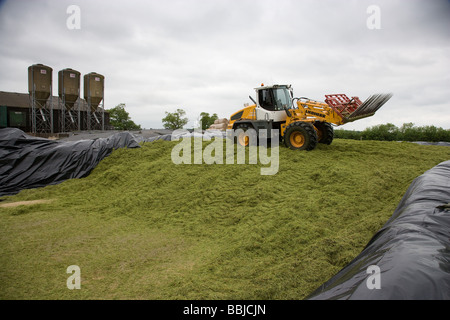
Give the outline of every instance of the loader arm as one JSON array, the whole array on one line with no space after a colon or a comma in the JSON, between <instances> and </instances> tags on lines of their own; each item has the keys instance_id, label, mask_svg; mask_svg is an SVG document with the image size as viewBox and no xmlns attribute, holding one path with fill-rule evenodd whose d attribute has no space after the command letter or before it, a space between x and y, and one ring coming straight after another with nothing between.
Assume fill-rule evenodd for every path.
<instances>
[{"instance_id":1,"label":"loader arm","mask_svg":"<svg viewBox=\"0 0 450 320\"><path fill-rule=\"evenodd\" d=\"M344 124L343 119L338 112L337 112L326 103L313 100L306 98L296 98L297 102L297 109L294 109L294 121L300 120L307 121L318 121L331 123L338 126Z\"/></svg>"},{"instance_id":2,"label":"loader arm","mask_svg":"<svg viewBox=\"0 0 450 320\"><path fill-rule=\"evenodd\" d=\"M363 102L360 101L358 97L349 98L343 94L326 95L325 102L320 102L305 98L297 98L297 106L298 108L297 117L301 117L305 120L309 120L312 119L318 121L331 123L338 126L374 115L376 111L380 108L392 97L392 93L386 94L375 94L371 96Z\"/></svg>"}]
</instances>

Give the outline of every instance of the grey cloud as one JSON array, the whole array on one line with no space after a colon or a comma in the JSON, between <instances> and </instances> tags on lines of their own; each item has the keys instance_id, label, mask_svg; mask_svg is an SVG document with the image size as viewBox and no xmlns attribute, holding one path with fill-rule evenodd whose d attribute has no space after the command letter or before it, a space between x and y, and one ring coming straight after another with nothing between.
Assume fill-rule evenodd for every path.
<instances>
[{"instance_id":1,"label":"grey cloud","mask_svg":"<svg viewBox=\"0 0 450 320\"><path fill-rule=\"evenodd\" d=\"M322 100L327 93L346 93L364 98L378 91L394 91L394 97L376 116L344 127L360 129L376 123L393 122L399 125L416 117L418 123L437 121L437 125L449 128L448 118L438 116L444 106L449 106L446 97L450 81L448 77L450 49L449 38L449 1L387 0L294 0L263 0L259 1L205 0L128 1L72 0L7 1L0 9L0 66L9 76L0 78L0 90L26 92L26 68L32 63L44 63L54 68L54 77L59 69L70 67L84 73L95 71L105 75L105 101L107 109L124 101L132 117L145 127L161 127L163 113L183 106L192 122L203 110L226 118L249 100L248 96L262 82L269 84L273 82L292 84L297 95ZM81 8L81 30L68 30L66 26L66 9L72 3ZM378 5L381 11L381 30L369 30L366 25L368 15L366 10L369 5ZM420 106L426 104L433 113L426 118L420 112Z\"/></svg>"}]
</instances>

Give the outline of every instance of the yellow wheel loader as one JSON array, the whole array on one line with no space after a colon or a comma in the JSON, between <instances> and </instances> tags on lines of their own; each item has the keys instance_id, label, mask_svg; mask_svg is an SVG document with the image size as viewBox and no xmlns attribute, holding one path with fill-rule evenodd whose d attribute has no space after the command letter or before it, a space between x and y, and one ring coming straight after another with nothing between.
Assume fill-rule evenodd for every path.
<instances>
[{"instance_id":1,"label":"yellow wheel loader","mask_svg":"<svg viewBox=\"0 0 450 320\"><path fill-rule=\"evenodd\" d=\"M279 130L279 137L287 147L296 150L313 150L318 143L331 144L334 136L333 126L339 126L360 119L371 116L392 97L392 94L374 94L362 103L358 97L349 98L344 94L338 94L326 95L325 103L302 97L294 99L292 86L288 85L278 85L266 86L262 85L256 88L256 100L249 96L254 104L246 107L231 115L227 128L229 132L234 132L231 138L244 147L257 140L259 132L268 132L272 129ZM249 129L256 135L256 139L249 139Z\"/></svg>"}]
</instances>

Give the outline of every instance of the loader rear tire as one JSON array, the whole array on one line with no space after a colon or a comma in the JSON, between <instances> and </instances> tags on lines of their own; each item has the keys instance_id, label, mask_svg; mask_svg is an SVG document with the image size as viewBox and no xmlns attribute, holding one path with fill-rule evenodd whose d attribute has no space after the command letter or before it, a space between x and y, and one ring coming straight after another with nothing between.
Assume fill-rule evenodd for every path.
<instances>
[{"instance_id":1,"label":"loader rear tire","mask_svg":"<svg viewBox=\"0 0 450 320\"><path fill-rule=\"evenodd\" d=\"M247 131L254 128L246 124L240 124L235 127L236 131L235 142L240 145L246 147L250 145L255 146L253 145L257 145L258 141L257 140L257 136L253 139L249 139ZM255 131L249 134L255 133L256 134L256 131Z\"/></svg>"},{"instance_id":2,"label":"loader rear tire","mask_svg":"<svg viewBox=\"0 0 450 320\"><path fill-rule=\"evenodd\" d=\"M318 142L321 143L329 145L332 143L334 136L334 132L333 128L331 124L326 122L316 122L314 125L316 128L318 132Z\"/></svg>"},{"instance_id":3,"label":"loader rear tire","mask_svg":"<svg viewBox=\"0 0 450 320\"><path fill-rule=\"evenodd\" d=\"M284 132L284 140L286 147L287 147L293 150L304 150L308 151L313 150L316 146L318 141L318 137L313 125L309 123L303 122L294 122L287 126Z\"/></svg>"}]
</instances>

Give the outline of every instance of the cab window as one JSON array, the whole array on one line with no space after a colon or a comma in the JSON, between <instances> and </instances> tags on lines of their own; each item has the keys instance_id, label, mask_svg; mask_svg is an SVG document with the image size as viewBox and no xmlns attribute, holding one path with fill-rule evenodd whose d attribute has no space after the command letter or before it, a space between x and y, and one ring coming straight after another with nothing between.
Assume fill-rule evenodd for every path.
<instances>
[{"instance_id":1,"label":"cab window","mask_svg":"<svg viewBox=\"0 0 450 320\"><path fill-rule=\"evenodd\" d=\"M284 110L285 107L290 108L291 104L290 96L288 90L285 88L273 88L271 89L263 89L258 91L258 97L260 106L265 109L271 111L277 111Z\"/></svg>"}]
</instances>

